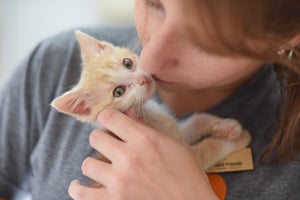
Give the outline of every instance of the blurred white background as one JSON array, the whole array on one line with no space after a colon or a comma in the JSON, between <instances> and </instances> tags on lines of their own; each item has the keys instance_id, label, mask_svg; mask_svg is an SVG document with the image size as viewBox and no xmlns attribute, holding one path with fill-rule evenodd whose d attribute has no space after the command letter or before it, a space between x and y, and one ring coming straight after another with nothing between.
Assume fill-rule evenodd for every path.
<instances>
[{"instance_id":1,"label":"blurred white background","mask_svg":"<svg viewBox=\"0 0 300 200\"><path fill-rule=\"evenodd\" d=\"M133 23L133 9L134 0L54 0L50 1L42 0L0 0L0 87L15 68L28 54L35 46L40 41L52 35L67 29L83 26L102 24L116 24Z\"/></svg>"}]
</instances>

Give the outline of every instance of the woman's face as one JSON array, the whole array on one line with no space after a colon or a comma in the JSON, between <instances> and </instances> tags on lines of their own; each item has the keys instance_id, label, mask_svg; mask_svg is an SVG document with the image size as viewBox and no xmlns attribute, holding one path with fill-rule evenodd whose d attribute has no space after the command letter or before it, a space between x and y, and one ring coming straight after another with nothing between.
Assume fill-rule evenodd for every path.
<instances>
[{"instance_id":1,"label":"woman's face","mask_svg":"<svg viewBox=\"0 0 300 200\"><path fill-rule=\"evenodd\" d=\"M140 59L141 65L146 72L151 73L161 89L171 92L198 90L217 89L235 87L239 84L244 81L257 71L262 62L256 60L244 58L223 57L218 55L210 54L203 50L198 46L194 45L192 41L181 29L177 22L178 13L182 13L179 4L176 0L135 0L135 20L138 33L143 46ZM185 19L188 20L198 20L196 19Z\"/></svg>"}]
</instances>

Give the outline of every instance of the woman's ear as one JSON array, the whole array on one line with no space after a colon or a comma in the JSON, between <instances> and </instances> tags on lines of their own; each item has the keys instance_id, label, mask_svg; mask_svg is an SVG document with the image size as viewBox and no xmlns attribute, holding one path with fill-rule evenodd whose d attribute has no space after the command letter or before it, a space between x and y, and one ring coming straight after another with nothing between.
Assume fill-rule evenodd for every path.
<instances>
[{"instance_id":1,"label":"woman's ear","mask_svg":"<svg viewBox=\"0 0 300 200\"><path fill-rule=\"evenodd\" d=\"M286 46L286 47L282 49L287 50L288 50L292 49L296 47L300 44L300 33L298 33L298 34L287 41Z\"/></svg>"},{"instance_id":2,"label":"woman's ear","mask_svg":"<svg viewBox=\"0 0 300 200\"><path fill-rule=\"evenodd\" d=\"M300 33L297 34L297 35L288 41L288 45L292 48L294 48L300 44Z\"/></svg>"},{"instance_id":3,"label":"woman's ear","mask_svg":"<svg viewBox=\"0 0 300 200\"><path fill-rule=\"evenodd\" d=\"M280 55L287 55L289 59L293 57L294 52L295 48L297 51L300 51L300 33L298 34L285 42L285 43L279 46L279 49L277 53Z\"/></svg>"}]
</instances>

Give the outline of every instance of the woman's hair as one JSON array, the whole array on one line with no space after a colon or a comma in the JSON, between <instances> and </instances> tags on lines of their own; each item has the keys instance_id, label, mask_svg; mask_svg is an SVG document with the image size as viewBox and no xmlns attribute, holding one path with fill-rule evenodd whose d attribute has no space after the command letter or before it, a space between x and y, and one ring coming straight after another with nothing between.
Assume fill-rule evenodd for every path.
<instances>
[{"instance_id":1,"label":"woman's hair","mask_svg":"<svg viewBox=\"0 0 300 200\"><path fill-rule=\"evenodd\" d=\"M178 22L181 26L186 26L185 30L199 47L215 53L252 57L267 62L273 62L275 67L281 87L281 99L278 111L278 121L277 132L264 153L262 158L275 152L274 161L278 161L282 158L291 158L296 147L299 146L300 94L300 49L290 45L289 41L300 36L300 5L299 0L225 0L221 1L217 0L190 0L188 1L182 1L181 8L183 15L179 15ZM293 50L293 56L288 55L290 51L283 51L279 54L281 49L286 50Z\"/></svg>"}]
</instances>

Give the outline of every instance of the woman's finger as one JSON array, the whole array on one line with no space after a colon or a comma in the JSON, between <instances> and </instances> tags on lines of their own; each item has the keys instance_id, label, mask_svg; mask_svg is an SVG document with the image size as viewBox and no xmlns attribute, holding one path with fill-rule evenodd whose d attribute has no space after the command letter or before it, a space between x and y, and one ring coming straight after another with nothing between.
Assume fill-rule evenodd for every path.
<instances>
[{"instance_id":1,"label":"woman's finger","mask_svg":"<svg viewBox=\"0 0 300 200\"><path fill-rule=\"evenodd\" d=\"M100 200L105 199L104 194L105 191L104 188L93 188L82 185L80 183L78 180L75 180L70 183L68 190L69 195L75 200Z\"/></svg>"},{"instance_id":2,"label":"woman's finger","mask_svg":"<svg viewBox=\"0 0 300 200\"><path fill-rule=\"evenodd\" d=\"M82 172L84 175L105 186L109 184L114 176L113 177L114 174L112 170L111 164L94 158L89 157L85 159L82 164Z\"/></svg>"},{"instance_id":3,"label":"woman's finger","mask_svg":"<svg viewBox=\"0 0 300 200\"><path fill-rule=\"evenodd\" d=\"M120 155L120 151L121 153L123 150L123 148L124 142L119 139L118 139L110 134L98 129L96 129L91 133L89 138L90 144L91 146L110 160L112 161L118 159Z\"/></svg>"},{"instance_id":4,"label":"woman's finger","mask_svg":"<svg viewBox=\"0 0 300 200\"><path fill-rule=\"evenodd\" d=\"M106 109L100 113L98 117L99 122L106 128L111 131L123 140L123 141L128 142L130 138L134 138L140 131L139 130L142 125L119 111L112 109Z\"/></svg>"}]
</instances>

